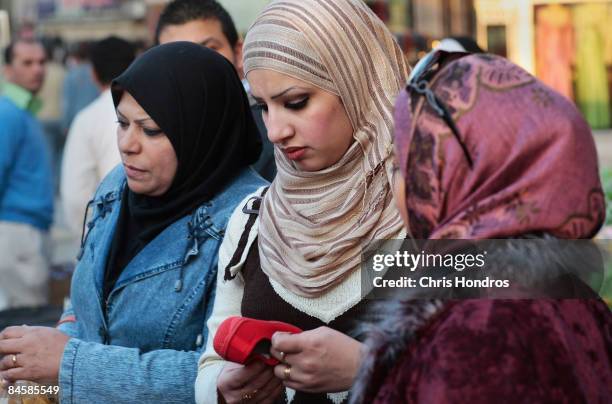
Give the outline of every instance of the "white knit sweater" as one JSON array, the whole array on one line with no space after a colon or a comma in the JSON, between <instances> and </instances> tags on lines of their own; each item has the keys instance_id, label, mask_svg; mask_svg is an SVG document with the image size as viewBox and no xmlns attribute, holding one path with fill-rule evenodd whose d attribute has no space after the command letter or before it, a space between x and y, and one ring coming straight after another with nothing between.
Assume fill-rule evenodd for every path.
<instances>
[{"instance_id":1,"label":"white knit sweater","mask_svg":"<svg viewBox=\"0 0 612 404\"><path fill-rule=\"evenodd\" d=\"M258 218L250 231L247 244L237 265L231 268L232 273L237 273L235 279L228 281L224 281L224 270L235 252L249 216L241 211L244 206L253 196L260 196L262 188L255 193L249 196L240 203L233 213L228 224L225 237L220 247L219 253L216 296L212 313L207 323L208 331L208 339L206 348L200 359L198 376L196 382L196 400L198 404L210 404L217 403L217 379L226 362L215 351L213 347L214 336L221 322L231 316L241 316L241 305L244 289L244 280L240 271L245 261L251 246L257 235L259 222ZM307 298L296 295L286 289L277 282L270 280L275 292L284 300L295 308L328 324L357 304L361 299L361 289L360 274L357 269L347 279L324 295L316 298ZM339 403L347 396L347 392L329 393L328 397L333 401ZM291 401L295 392L288 388L287 395Z\"/></svg>"}]
</instances>

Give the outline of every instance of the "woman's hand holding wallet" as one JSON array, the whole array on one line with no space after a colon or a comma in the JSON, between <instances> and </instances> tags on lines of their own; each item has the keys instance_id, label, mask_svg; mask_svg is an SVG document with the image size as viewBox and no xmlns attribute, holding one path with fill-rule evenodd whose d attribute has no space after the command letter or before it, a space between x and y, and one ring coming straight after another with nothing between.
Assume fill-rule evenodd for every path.
<instances>
[{"instance_id":1,"label":"woman's hand holding wallet","mask_svg":"<svg viewBox=\"0 0 612 404\"><path fill-rule=\"evenodd\" d=\"M221 324L214 338L213 345L216 351L220 356L229 361L224 367L218 379L217 384L218 391L226 403L230 404L248 401L258 403L273 403L283 391L282 381L274 376L274 366L280 361L270 355L271 340L273 335L278 331L300 333L300 329L289 324L280 322L264 321L241 317L230 317Z\"/></svg>"},{"instance_id":2,"label":"woman's hand holding wallet","mask_svg":"<svg viewBox=\"0 0 612 404\"><path fill-rule=\"evenodd\" d=\"M214 339L214 347L218 354L227 360L234 363L226 365L219 378L218 388L227 401L229 396L237 402L258 397L269 398L262 393L276 392L281 381L285 387L307 392L336 392L350 389L361 362L362 352L362 344L346 335L327 327L323 327L303 332L292 325L280 322L256 320L242 317L230 317L222 323Z\"/></svg>"}]
</instances>

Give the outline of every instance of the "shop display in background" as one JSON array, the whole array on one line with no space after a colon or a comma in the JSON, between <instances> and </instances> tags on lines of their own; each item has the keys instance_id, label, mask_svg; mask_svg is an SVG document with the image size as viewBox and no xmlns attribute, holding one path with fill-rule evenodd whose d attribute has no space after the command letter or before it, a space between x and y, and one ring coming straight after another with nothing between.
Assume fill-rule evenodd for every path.
<instances>
[{"instance_id":1,"label":"shop display in background","mask_svg":"<svg viewBox=\"0 0 612 404\"><path fill-rule=\"evenodd\" d=\"M575 52L571 10L567 7L555 4L555 5L536 7L536 74L545 83L565 96L570 99L574 98L572 74L572 66Z\"/></svg>"},{"instance_id":2,"label":"shop display in background","mask_svg":"<svg viewBox=\"0 0 612 404\"><path fill-rule=\"evenodd\" d=\"M593 128L597 129L611 127L609 83L610 79L608 72L612 67L612 29L609 24L612 19L612 1L608 4L604 3L583 4L574 6L573 11L574 26L576 31L576 101L588 122Z\"/></svg>"},{"instance_id":3,"label":"shop display in background","mask_svg":"<svg viewBox=\"0 0 612 404\"><path fill-rule=\"evenodd\" d=\"M546 83L567 97L575 101L591 126L595 129L610 127L610 80L609 73L612 63L612 31L608 23L612 18L612 5L600 2L570 5L557 4L537 6L535 11L536 19L536 63L537 75Z\"/></svg>"}]
</instances>

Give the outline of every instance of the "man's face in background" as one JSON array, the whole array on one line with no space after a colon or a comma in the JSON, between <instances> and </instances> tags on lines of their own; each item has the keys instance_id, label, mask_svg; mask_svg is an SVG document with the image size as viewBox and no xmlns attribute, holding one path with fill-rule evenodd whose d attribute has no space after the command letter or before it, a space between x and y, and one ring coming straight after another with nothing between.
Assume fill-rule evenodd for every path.
<instances>
[{"instance_id":1,"label":"man's face in background","mask_svg":"<svg viewBox=\"0 0 612 404\"><path fill-rule=\"evenodd\" d=\"M170 25L163 28L159 35L159 42L162 44L179 41L187 41L196 43L216 51L228 59L235 67L241 78L243 77L242 60L242 42L240 39L233 48L222 31L222 25L220 21L214 18L200 19L190 21L184 24Z\"/></svg>"},{"instance_id":2,"label":"man's face in background","mask_svg":"<svg viewBox=\"0 0 612 404\"><path fill-rule=\"evenodd\" d=\"M13 47L13 51L12 63L5 65L5 76L8 81L21 87L35 94L39 91L43 84L46 71L46 57L44 49L40 43L34 42L17 42Z\"/></svg>"}]
</instances>

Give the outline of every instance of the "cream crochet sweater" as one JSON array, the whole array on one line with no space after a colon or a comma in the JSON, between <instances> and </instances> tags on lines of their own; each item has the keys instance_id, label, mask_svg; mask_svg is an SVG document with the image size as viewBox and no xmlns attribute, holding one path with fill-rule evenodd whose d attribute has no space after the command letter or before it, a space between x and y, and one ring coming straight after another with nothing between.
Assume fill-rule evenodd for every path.
<instances>
[{"instance_id":1,"label":"cream crochet sweater","mask_svg":"<svg viewBox=\"0 0 612 404\"><path fill-rule=\"evenodd\" d=\"M224 281L224 271L235 251L249 216L241 211L251 197L261 195L262 188L243 200L234 211L229 221L225 237L220 248L219 253L216 296L213 311L207 323L208 331L208 339L206 348L200 359L198 376L196 382L196 400L198 404L213 404L218 402L217 391L217 379L226 362L214 351L213 344L214 336L221 322L231 316L240 316L244 282L240 272L252 243L256 239L258 230L258 219L254 224L249 235L247 245L238 264L231 271L237 273L236 278L230 281ZM361 300L361 287L359 271L354 271L346 280L322 296L315 298L305 298L294 294L271 279L271 283L276 293L284 300L297 309L322 321L327 324L347 311ZM339 403L347 396L348 392L329 393L328 397L333 401ZM287 388L287 395L291 401L295 391Z\"/></svg>"}]
</instances>

